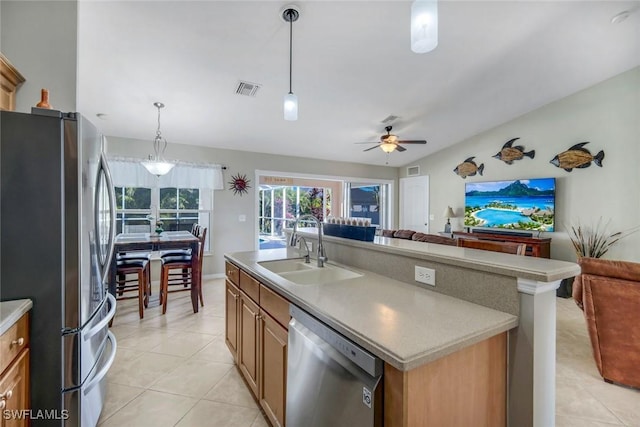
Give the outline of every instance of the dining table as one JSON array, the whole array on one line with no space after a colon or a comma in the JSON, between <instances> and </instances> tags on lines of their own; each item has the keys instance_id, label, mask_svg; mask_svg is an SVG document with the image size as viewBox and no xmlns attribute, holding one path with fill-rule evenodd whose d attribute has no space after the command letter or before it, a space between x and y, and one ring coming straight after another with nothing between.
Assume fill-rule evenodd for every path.
<instances>
[{"instance_id":1,"label":"dining table","mask_svg":"<svg viewBox=\"0 0 640 427\"><path fill-rule=\"evenodd\" d=\"M158 234L154 233L121 233L116 236L114 242L114 255L111 260L110 269L109 292L115 296L116 292L116 277L117 263L115 254L136 251L162 251L172 249L191 249L191 267L192 275L191 298L194 313L198 312L199 307L198 303L200 284L199 240L196 236L187 231L166 231Z\"/></svg>"}]
</instances>

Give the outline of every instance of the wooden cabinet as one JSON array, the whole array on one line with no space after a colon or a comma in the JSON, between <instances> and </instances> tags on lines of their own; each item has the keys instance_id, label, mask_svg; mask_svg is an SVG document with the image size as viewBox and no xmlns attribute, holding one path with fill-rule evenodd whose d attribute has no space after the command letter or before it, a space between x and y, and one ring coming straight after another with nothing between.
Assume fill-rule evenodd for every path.
<instances>
[{"instance_id":1,"label":"wooden cabinet","mask_svg":"<svg viewBox=\"0 0 640 427\"><path fill-rule=\"evenodd\" d=\"M24 78L8 60L4 55L0 53L0 110L4 110L11 111L15 110L15 101L17 89L25 80Z\"/></svg>"},{"instance_id":2,"label":"wooden cabinet","mask_svg":"<svg viewBox=\"0 0 640 427\"><path fill-rule=\"evenodd\" d=\"M25 416L5 417L5 414L18 414L23 410L30 409L29 368L29 319L28 314L24 314L19 320L0 337L0 393L0 426L28 426L28 421ZM5 410L14 411L6 413Z\"/></svg>"},{"instance_id":3,"label":"wooden cabinet","mask_svg":"<svg viewBox=\"0 0 640 427\"><path fill-rule=\"evenodd\" d=\"M254 394L258 397L258 350L259 346L258 339L258 334L260 310L258 306L248 295L241 291L239 302L240 306L239 308L240 312L238 325L239 333L239 343L237 361L239 367Z\"/></svg>"},{"instance_id":4,"label":"wooden cabinet","mask_svg":"<svg viewBox=\"0 0 640 427\"><path fill-rule=\"evenodd\" d=\"M524 243L526 246L526 250L525 255L529 256L546 258L550 258L550 248L551 238L539 238L514 236L506 234L494 234L485 232L479 233L454 232L452 237L461 238L471 238L485 240L504 242Z\"/></svg>"},{"instance_id":5,"label":"wooden cabinet","mask_svg":"<svg viewBox=\"0 0 640 427\"><path fill-rule=\"evenodd\" d=\"M260 330L260 362L259 401L266 414L274 426L285 426L286 387L288 336L288 331L265 312L261 309Z\"/></svg>"},{"instance_id":6,"label":"wooden cabinet","mask_svg":"<svg viewBox=\"0 0 640 427\"><path fill-rule=\"evenodd\" d=\"M225 297L226 301L225 320L225 342L233 356L235 362L237 360L238 336L238 324L239 304L240 290L230 281L226 279L226 284Z\"/></svg>"},{"instance_id":7,"label":"wooden cabinet","mask_svg":"<svg viewBox=\"0 0 640 427\"><path fill-rule=\"evenodd\" d=\"M273 426L285 426L287 357L289 310L289 302L277 293L231 263L227 262L226 300L225 315L226 322L225 341L249 387L259 402Z\"/></svg>"}]
</instances>

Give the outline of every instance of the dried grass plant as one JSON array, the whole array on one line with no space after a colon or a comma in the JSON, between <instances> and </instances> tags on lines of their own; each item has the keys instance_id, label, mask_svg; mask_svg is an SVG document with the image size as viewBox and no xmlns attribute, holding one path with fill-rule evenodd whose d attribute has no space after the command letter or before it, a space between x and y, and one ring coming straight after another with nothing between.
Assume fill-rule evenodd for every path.
<instances>
[{"instance_id":1,"label":"dried grass plant","mask_svg":"<svg viewBox=\"0 0 640 427\"><path fill-rule=\"evenodd\" d=\"M569 227L569 236L578 257L585 257L600 258L605 255L612 246L620 240L640 230L640 227L634 227L628 230L611 233L609 229L610 220L604 223L601 217L595 226L584 226L579 223L575 226Z\"/></svg>"}]
</instances>

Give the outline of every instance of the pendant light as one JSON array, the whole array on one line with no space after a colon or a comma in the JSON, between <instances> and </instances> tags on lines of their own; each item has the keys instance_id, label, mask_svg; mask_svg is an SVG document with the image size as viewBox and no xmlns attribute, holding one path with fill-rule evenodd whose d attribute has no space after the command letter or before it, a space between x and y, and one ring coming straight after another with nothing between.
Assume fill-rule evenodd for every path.
<instances>
[{"instance_id":1,"label":"pendant light","mask_svg":"<svg viewBox=\"0 0 640 427\"><path fill-rule=\"evenodd\" d=\"M290 26L289 61L289 92L284 97L284 119L290 121L294 121L298 119L298 98L292 91L292 30L293 24L299 17L299 10L298 10L292 6L288 6L282 13L282 18L287 22L289 22Z\"/></svg>"},{"instance_id":2,"label":"pendant light","mask_svg":"<svg viewBox=\"0 0 640 427\"><path fill-rule=\"evenodd\" d=\"M436 0L415 0L412 5L411 10L411 50L416 53L424 53L429 52L437 47L438 41L438 6Z\"/></svg>"},{"instance_id":3,"label":"pendant light","mask_svg":"<svg viewBox=\"0 0 640 427\"><path fill-rule=\"evenodd\" d=\"M165 161L163 156L167 146L167 140L161 137L160 122L160 111L165 105L160 102L156 102L153 104L158 110L158 125L155 138L153 143L154 149L154 156L149 155L149 160L143 161L141 163L150 173L159 176L167 174L175 165L172 163Z\"/></svg>"}]
</instances>

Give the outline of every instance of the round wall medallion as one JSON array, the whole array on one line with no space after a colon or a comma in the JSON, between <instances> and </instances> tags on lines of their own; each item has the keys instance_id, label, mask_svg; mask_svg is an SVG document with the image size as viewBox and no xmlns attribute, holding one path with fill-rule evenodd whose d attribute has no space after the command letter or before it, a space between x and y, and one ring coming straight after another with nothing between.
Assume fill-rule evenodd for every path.
<instances>
[{"instance_id":1,"label":"round wall medallion","mask_svg":"<svg viewBox=\"0 0 640 427\"><path fill-rule=\"evenodd\" d=\"M234 194L239 194L242 196L243 193L247 193L249 188L251 188L249 185L250 180L244 175L238 174L231 177L231 181L229 181L230 186L229 189L234 191Z\"/></svg>"}]
</instances>

